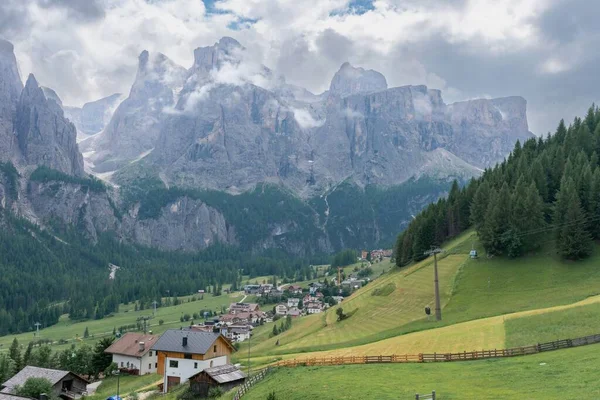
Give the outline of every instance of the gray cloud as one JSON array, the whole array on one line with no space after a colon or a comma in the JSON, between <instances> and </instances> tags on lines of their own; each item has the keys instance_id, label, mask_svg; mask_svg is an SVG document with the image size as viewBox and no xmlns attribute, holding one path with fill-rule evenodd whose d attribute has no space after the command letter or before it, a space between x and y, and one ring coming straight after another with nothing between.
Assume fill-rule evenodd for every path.
<instances>
[{"instance_id":1,"label":"gray cloud","mask_svg":"<svg viewBox=\"0 0 600 400\"><path fill-rule=\"evenodd\" d=\"M100 0L38 0L40 6L46 8L61 8L67 10L74 18L86 20L95 20L104 17L105 13L103 8L99 1Z\"/></svg>"},{"instance_id":2,"label":"gray cloud","mask_svg":"<svg viewBox=\"0 0 600 400\"><path fill-rule=\"evenodd\" d=\"M326 90L333 75L344 61L383 72L390 86L422 84L441 89L446 102L485 96L521 95L527 99L531 130L540 134L554 129L558 120L581 115L592 102L599 100L600 80L596 71L600 58L600 26L595 21L600 12L600 3L586 0L506 0L504 10L494 0L390 0L373 3L373 9L356 14L338 12L348 0L316 0L307 7L306 2L219 0L214 7L227 13L207 13L199 0L0 0L0 35L14 43L23 76L32 71L43 85L53 87L66 103L75 105L117 92L127 93L134 77L139 53L144 49L162 52L184 67L191 65L193 48L211 45L222 36L234 36L263 63L285 76L288 81L316 92ZM257 23L237 24L238 31L229 29L241 18L250 18Z\"/></svg>"}]
</instances>

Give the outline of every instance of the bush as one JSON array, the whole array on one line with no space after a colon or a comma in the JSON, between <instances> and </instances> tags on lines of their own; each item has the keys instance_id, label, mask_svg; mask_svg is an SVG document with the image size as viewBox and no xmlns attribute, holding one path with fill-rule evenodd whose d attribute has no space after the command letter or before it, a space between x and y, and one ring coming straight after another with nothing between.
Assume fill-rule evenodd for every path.
<instances>
[{"instance_id":1,"label":"bush","mask_svg":"<svg viewBox=\"0 0 600 400\"><path fill-rule=\"evenodd\" d=\"M271 391L267 397L267 400L277 400L277 397L274 391L272 393Z\"/></svg>"},{"instance_id":2,"label":"bush","mask_svg":"<svg viewBox=\"0 0 600 400\"><path fill-rule=\"evenodd\" d=\"M39 378L31 377L33 378L28 378L24 384L15 388L15 392L18 396L27 397L35 399L39 398L41 394L46 394L53 397L53 386L51 382L47 379L43 378Z\"/></svg>"},{"instance_id":3,"label":"bush","mask_svg":"<svg viewBox=\"0 0 600 400\"><path fill-rule=\"evenodd\" d=\"M161 319L158 321L159 325L163 325L164 324L164 320Z\"/></svg>"},{"instance_id":4,"label":"bush","mask_svg":"<svg viewBox=\"0 0 600 400\"><path fill-rule=\"evenodd\" d=\"M209 390L208 395L208 397L211 398L217 398L221 397L223 393L220 387L213 387Z\"/></svg>"},{"instance_id":5,"label":"bush","mask_svg":"<svg viewBox=\"0 0 600 400\"><path fill-rule=\"evenodd\" d=\"M375 288L371 293L372 296L387 296L393 292L396 288L395 284L393 283L389 283L381 287Z\"/></svg>"}]
</instances>

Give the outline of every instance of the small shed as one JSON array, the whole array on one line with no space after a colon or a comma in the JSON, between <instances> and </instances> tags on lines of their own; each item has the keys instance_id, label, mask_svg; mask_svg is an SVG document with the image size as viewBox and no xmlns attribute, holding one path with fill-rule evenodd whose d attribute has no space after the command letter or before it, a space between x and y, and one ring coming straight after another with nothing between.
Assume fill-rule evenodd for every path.
<instances>
[{"instance_id":1,"label":"small shed","mask_svg":"<svg viewBox=\"0 0 600 400\"><path fill-rule=\"evenodd\" d=\"M64 399L79 399L85 391L89 382L85 379L69 371L57 370L30 366L26 366L13 377L0 385L0 388L3 393L14 393L17 386L22 386L30 378L43 378L48 380L53 385L54 395Z\"/></svg>"},{"instance_id":2,"label":"small shed","mask_svg":"<svg viewBox=\"0 0 600 400\"><path fill-rule=\"evenodd\" d=\"M210 390L214 387L219 387L224 392L228 391L237 386L245 382L246 376L238 367L230 364L208 368L190 378L190 387L192 392L199 397L207 397Z\"/></svg>"}]
</instances>

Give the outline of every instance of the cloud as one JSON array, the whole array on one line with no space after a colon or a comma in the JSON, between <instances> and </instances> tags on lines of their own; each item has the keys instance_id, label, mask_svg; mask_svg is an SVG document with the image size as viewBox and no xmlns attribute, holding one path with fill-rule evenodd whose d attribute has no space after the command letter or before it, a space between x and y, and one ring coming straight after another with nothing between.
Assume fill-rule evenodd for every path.
<instances>
[{"instance_id":1,"label":"cloud","mask_svg":"<svg viewBox=\"0 0 600 400\"><path fill-rule=\"evenodd\" d=\"M292 111L295 119L298 124L301 128L306 129L314 128L322 126L325 122L325 120L318 120L313 117L310 112L304 109L292 108L289 110Z\"/></svg>"},{"instance_id":2,"label":"cloud","mask_svg":"<svg viewBox=\"0 0 600 400\"><path fill-rule=\"evenodd\" d=\"M288 81L318 93L327 89L333 75L343 62L383 72L390 86L422 84L441 89L445 101L456 101L487 94L491 96L522 95L527 99L532 130L540 134L554 128L557 120L583 113L591 101L599 101L600 81L595 70L600 57L594 50L600 43L600 26L596 23L600 2L581 0L317 0L308 1L266 0L206 0L207 5L199 0L1 0L0 5L0 35L14 42L23 77L33 71L41 84L54 88L66 104L77 105L117 92L127 92L134 79L138 54L143 50L165 53L178 64L189 67L193 59L192 50L199 46L211 45L222 36L234 36L256 57L248 65L227 67L214 78L222 82L248 81L260 85L270 85L254 67L263 64L273 69L274 76L284 75Z\"/></svg>"}]
</instances>

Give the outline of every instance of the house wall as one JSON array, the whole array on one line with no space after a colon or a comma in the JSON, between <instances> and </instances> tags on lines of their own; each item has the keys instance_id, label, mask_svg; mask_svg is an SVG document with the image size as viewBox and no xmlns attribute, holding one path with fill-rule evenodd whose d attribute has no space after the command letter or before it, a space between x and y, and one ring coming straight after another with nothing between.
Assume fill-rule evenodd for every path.
<instances>
[{"instance_id":1,"label":"house wall","mask_svg":"<svg viewBox=\"0 0 600 400\"><path fill-rule=\"evenodd\" d=\"M136 357L117 354L113 354L112 358L114 363L116 363L119 368L125 368L136 369L140 370L140 374L142 374L141 370L140 359Z\"/></svg>"},{"instance_id":2,"label":"house wall","mask_svg":"<svg viewBox=\"0 0 600 400\"><path fill-rule=\"evenodd\" d=\"M156 373L157 369L158 357L155 351L148 351L142 358L117 354L113 354L113 361L117 364L119 368L125 368L138 369L141 376L142 375Z\"/></svg>"},{"instance_id":3,"label":"house wall","mask_svg":"<svg viewBox=\"0 0 600 400\"><path fill-rule=\"evenodd\" d=\"M221 357L209 358L204 360L186 359L175 357L164 357L164 361L163 368L165 372L163 375L164 383L164 393L169 388L167 383L170 377L176 377L180 378L180 385L188 381L190 377L207 368L228 364L229 360L229 356L219 356ZM178 367L170 367L170 360L174 360L178 362Z\"/></svg>"}]
</instances>

